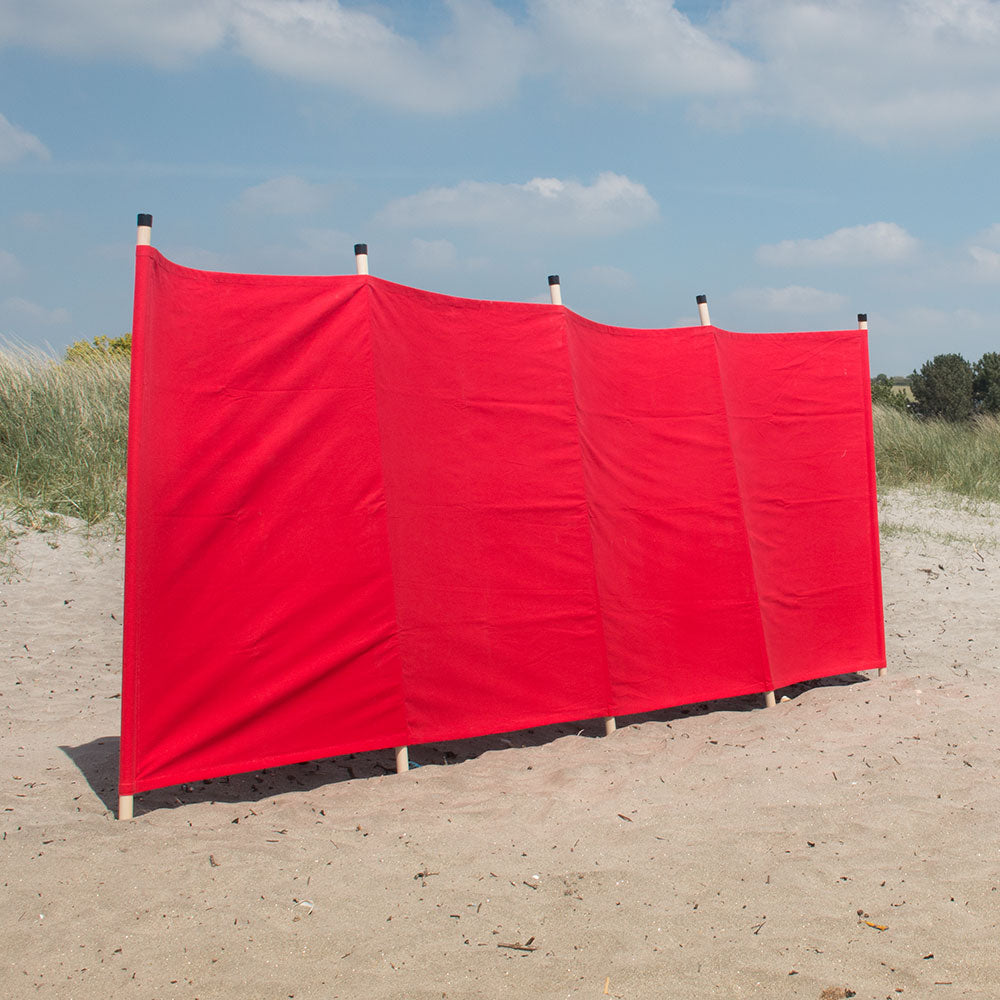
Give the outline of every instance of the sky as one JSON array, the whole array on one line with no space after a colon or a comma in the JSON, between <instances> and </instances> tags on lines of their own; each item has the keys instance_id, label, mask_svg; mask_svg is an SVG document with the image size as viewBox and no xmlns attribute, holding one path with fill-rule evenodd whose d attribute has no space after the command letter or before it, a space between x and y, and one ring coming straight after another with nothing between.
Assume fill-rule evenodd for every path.
<instances>
[{"instance_id":1,"label":"sky","mask_svg":"<svg viewBox=\"0 0 1000 1000\"><path fill-rule=\"evenodd\" d=\"M564 304L591 319L619 326L670 327L697 324L696 294L707 294L713 323L733 331L854 329L858 312L868 313L872 373L906 374L939 353L960 352L970 361L1000 348L1000 0L675 0L0 0L0 337L60 352L71 341L130 330L136 214L153 214L153 244L172 260L191 267L235 272L329 274L354 272L353 244L368 242L371 273L403 284L476 299L548 301L547 275L560 274Z\"/></svg>"}]
</instances>

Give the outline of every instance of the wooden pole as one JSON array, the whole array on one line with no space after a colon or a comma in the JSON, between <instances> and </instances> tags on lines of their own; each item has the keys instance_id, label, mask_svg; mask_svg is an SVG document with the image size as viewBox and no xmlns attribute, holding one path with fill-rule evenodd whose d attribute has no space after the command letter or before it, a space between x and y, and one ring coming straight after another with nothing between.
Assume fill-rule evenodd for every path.
<instances>
[{"instance_id":1,"label":"wooden pole","mask_svg":"<svg viewBox=\"0 0 1000 1000\"><path fill-rule=\"evenodd\" d=\"M562 306L561 285L559 275L548 275L548 282L550 293L551 304L557 306ZM605 735L610 735L615 732L617 727L615 716L604 717Z\"/></svg>"},{"instance_id":2,"label":"wooden pole","mask_svg":"<svg viewBox=\"0 0 1000 1000\"><path fill-rule=\"evenodd\" d=\"M711 321L707 301L707 296L703 294L698 294L696 298L699 316L700 325L705 326L711 326Z\"/></svg>"},{"instance_id":3,"label":"wooden pole","mask_svg":"<svg viewBox=\"0 0 1000 1000\"><path fill-rule=\"evenodd\" d=\"M360 243L354 246L354 251L356 259L356 267L358 275L365 275L369 274L368 259L368 244Z\"/></svg>"},{"instance_id":4,"label":"wooden pole","mask_svg":"<svg viewBox=\"0 0 1000 1000\"><path fill-rule=\"evenodd\" d=\"M868 318L866 313L857 313L858 330L868 331ZM877 677L883 677L886 672L886 668L882 667L883 668L877 668Z\"/></svg>"},{"instance_id":5,"label":"wooden pole","mask_svg":"<svg viewBox=\"0 0 1000 1000\"><path fill-rule=\"evenodd\" d=\"M148 214L139 214L137 217L137 231L136 246L151 246L152 221L152 215Z\"/></svg>"},{"instance_id":6,"label":"wooden pole","mask_svg":"<svg viewBox=\"0 0 1000 1000\"><path fill-rule=\"evenodd\" d=\"M364 243L354 244L354 251L356 263L356 274L361 275L369 275L368 250L368 245ZM395 748L396 770L397 774L407 773L409 769L408 746L404 745Z\"/></svg>"},{"instance_id":7,"label":"wooden pole","mask_svg":"<svg viewBox=\"0 0 1000 1000\"><path fill-rule=\"evenodd\" d=\"M369 275L368 254L368 245L363 243L354 244L354 250L356 262L356 274L361 275ZM404 745L395 748L396 770L397 774L407 773L409 769L408 746Z\"/></svg>"},{"instance_id":8,"label":"wooden pole","mask_svg":"<svg viewBox=\"0 0 1000 1000\"><path fill-rule=\"evenodd\" d=\"M152 226L152 215L147 213L139 213L137 217L136 246L151 246ZM134 795L119 795L118 800L118 821L134 819Z\"/></svg>"}]
</instances>

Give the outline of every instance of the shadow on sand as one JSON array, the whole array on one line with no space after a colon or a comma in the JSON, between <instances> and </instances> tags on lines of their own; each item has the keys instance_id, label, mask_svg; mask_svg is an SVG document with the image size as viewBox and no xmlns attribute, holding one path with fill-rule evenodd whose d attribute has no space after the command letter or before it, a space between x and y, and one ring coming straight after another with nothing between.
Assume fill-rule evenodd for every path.
<instances>
[{"instance_id":1,"label":"shadow on sand","mask_svg":"<svg viewBox=\"0 0 1000 1000\"><path fill-rule=\"evenodd\" d=\"M334 783L395 773L394 750L390 749L352 754L192 782L143 792L135 797L135 815L200 802L254 803L288 791L311 790ZM439 743L415 745L409 748L410 768L450 765L477 758L490 751L546 745L566 735L604 736L603 719L534 727L530 729ZM119 736L106 736L78 746L60 746L78 768L107 810L117 812ZM763 703L760 695L749 695L618 717L618 728L652 722L670 722L686 717L706 715L717 712L744 712L760 709ZM793 700L810 689L868 682L867 674L851 673L804 682L781 689L779 695Z\"/></svg>"}]
</instances>

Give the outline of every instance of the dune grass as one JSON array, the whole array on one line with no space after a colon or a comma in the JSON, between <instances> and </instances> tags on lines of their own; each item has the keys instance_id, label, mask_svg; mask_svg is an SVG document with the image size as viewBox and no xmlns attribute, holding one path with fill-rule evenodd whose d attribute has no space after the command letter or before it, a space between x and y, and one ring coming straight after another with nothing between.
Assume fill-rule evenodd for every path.
<instances>
[{"instance_id":1,"label":"dune grass","mask_svg":"<svg viewBox=\"0 0 1000 1000\"><path fill-rule=\"evenodd\" d=\"M874 410L874 431L877 475L879 488L923 486L975 499L1000 501L1000 420L995 416L981 416L965 423L918 419L896 410L876 406Z\"/></svg>"},{"instance_id":2,"label":"dune grass","mask_svg":"<svg viewBox=\"0 0 1000 1000\"><path fill-rule=\"evenodd\" d=\"M90 524L123 518L124 512L129 369L127 361L106 361L99 363L66 363L30 350L7 347L0 351L0 512L26 524L45 528L54 514L78 518Z\"/></svg>"}]
</instances>

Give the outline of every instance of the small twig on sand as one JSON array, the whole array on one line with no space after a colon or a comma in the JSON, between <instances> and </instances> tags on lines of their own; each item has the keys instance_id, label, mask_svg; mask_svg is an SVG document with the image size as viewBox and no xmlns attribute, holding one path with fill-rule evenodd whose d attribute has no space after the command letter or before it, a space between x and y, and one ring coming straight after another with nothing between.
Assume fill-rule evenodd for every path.
<instances>
[{"instance_id":1,"label":"small twig on sand","mask_svg":"<svg viewBox=\"0 0 1000 1000\"><path fill-rule=\"evenodd\" d=\"M498 943L497 947L502 948L530 952L536 950L538 946L533 946L534 936L532 936L525 944L515 943Z\"/></svg>"}]
</instances>

